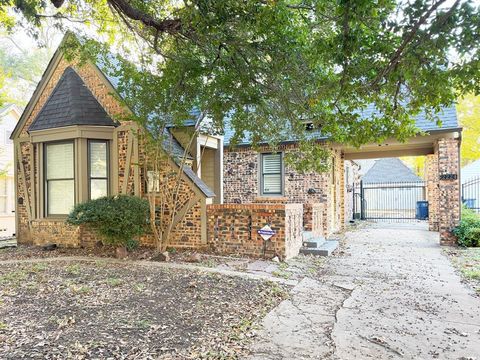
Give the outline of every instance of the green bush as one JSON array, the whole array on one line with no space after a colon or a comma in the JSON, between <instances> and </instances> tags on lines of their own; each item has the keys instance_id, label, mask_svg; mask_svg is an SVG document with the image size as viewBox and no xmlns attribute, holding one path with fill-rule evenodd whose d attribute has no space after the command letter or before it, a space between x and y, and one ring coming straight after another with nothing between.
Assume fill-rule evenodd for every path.
<instances>
[{"instance_id":1,"label":"green bush","mask_svg":"<svg viewBox=\"0 0 480 360\"><path fill-rule=\"evenodd\" d=\"M135 236L139 236L145 233L149 209L148 201L135 196L123 195L119 195L100 198L76 205L72 211L68 216L66 221L68 224L75 225L87 224L103 239L106 244L118 246L125 246L131 249L136 246L132 241Z\"/></svg>"},{"instance_id":2,"label":"green bush","mask_svg":"<svg viewBox=\"0 0 480 360\"><path fill-rule=\"evenodd\" d=\"M457 236L458 240L458 245L464 247L476 247L480 246L480 216L470 209L464 207L462 210L462 215L461 220L459 224L452 232Z\"/></svg>"}]
</instances>

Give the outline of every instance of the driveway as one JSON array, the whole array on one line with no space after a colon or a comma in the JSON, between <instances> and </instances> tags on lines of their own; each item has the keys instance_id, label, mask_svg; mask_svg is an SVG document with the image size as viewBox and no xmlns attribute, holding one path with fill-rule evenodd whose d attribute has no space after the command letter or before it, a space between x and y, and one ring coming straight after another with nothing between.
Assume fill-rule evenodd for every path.
<instances>
[{"instance_id":1,"label":"driveway","mask_svg":"<svg viewBox=\"0 0 480 360\"><path fill-rule=\"evenodd\" d=\"M380 224L347 233L343 250L327 262L324 274L316 279L305 279L294 288L290 299L283 302L266 316L258 341L254 344L251 359L465 359L480 359L480 299L463 284L438 244L438 234L430 232L422 225Z\"/></svg>"}]
</instances>

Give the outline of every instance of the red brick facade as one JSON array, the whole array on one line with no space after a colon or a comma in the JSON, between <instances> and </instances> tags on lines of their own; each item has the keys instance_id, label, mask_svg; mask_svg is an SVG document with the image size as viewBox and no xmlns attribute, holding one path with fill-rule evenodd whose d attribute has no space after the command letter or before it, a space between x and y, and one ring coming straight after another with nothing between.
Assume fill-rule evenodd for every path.
<instances>
[{"instance_id":1,"label":"red brick facade","mask_svg":"<svg viewBox=\"0 0 480 360\"><path fill-rule=\"evenodd\" d=\"M287 203L298 203L303 204L305 208L304 221L306 229L310 229L311 218L310 205L315 204L322 204L323 217L322 222L323 232L327 235L339 230L343 227L346 220L345 211L344 160L340 151L332 148L332 170L322 174L313 172L303 174L288 166L284 167L283 179L284 187L281 199ZM272 202L272 198L265 198L260 195L260 154L270 150L266 147L256 151L249 147L240 147L233 149L225 148L224 157L224 203L246 204L257 201L264 202ZM277 151L286 153L295 150L295 145L282 145Z\"/></svg>"},{"instance_id":2,"label":"red brick facade","mask_svg":"<svg viewBox=\"0 0 480 360\"><path fill-rule=\"evenodd\" d=\"M220 254L232 254L244 256L271 258L277 256L281 259L287 259L297 255L302 243L302 235L301 231L303 219L303 208L301 204L266 204L252 203L250 204L223 204L207 206L208 222L208 242L211 249ZM268 224L277 234L266 241L258 234L258 230Z\"/></svg>"},{"instance_id":3,"label":"red brick facade","mask_svg":"<svg viewBox=\"0 0 480 360\"><path fill-rule=\"evenodd\" d=\"M440 243L443 245L450 245L456 243L456 239L451 230L458 225L460 218L460 191L459 154L460 140L456 138L444 138L437 141L434 154L428 155L426 171L427 175L427 194L429 205L429 229L432 231L439 231L440 235Z\"/></svg>"},{"instance_id":4,"label":"red brick facade","mask_svg":"<svg viewBox=\"0 0 480 360\"><path fill-rule=\"evenodd\" d=\"M17 223L17 239L19 243L27 243L38 244L55 243L60 246L77 247L82 246L91 247L100 240L92 231L86 228L66 225L63 218L50 218L43 215L43 200L40 196L43 185L39 168L41 162L39 150L43 143L32 143L27 130L47 100L66 68L72 66L98 101L112 118L116 118L123 113L123 108L112 94L112 90L96 67L90 64L78 66L61 58L50 70L50 74L32 109L14 140L17 151L16 172L16 196L19 200L16 205ZM120 127L113 130L113 138L110 142L111 167L115 168L116 172L111 180L111 194L121 193L144 196L145 192L145 177L140 163L143 155L138 145L138 139L133 133L130 122L122 122ZM196 200L186 211L184 218L174 228L171 235L170 245L176 247L198 248L206 245L206 229L205 212L206 200L190 181L182 178L176 204L176 212L182 209L192 199ZM167 164L164 168L165 174L179 171L174 166ZM152 236L145 236L140 241L145 245L153 245ZM80 173L75 177L85 177L88 175Z\"/></svg>"}]
</instances>

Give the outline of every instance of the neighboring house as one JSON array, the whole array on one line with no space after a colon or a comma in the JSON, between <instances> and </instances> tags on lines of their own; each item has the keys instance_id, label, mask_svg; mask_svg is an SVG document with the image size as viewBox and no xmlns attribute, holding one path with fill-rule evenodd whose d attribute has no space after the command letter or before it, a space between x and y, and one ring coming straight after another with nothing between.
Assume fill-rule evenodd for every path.
<instances>
[{"instance_id":1,"label":"neighboring house","mask_svg":"<svg viewBox=\"0 0 480 360\"><path fill-rule=\"evenodd\" d=\"M463 184L470 181L475 178L479 178L480 176L480 159L477 160L469 164L464 166L461 170L461 180L462 184Z\"/></svg>"},{"instance_id":2,"label":"neighboring house","mask_svg":"<svg viewBox=\"0 0 480 360\"><path fill-rule=\"evenodd\" d=\"M414 214L417 200L423 199L424 194L424 190L423 186L414 186L418 184L423 185L423 180L418 176L398 158L384 158L376 160L374 164L362 178L363 184L376 184L376 187L367 188L368 194L367 198L369 211L376 211L380 213L377 216L387 216L386 210L392 202L396 202L396 210L411 210Z\"/></svg>"},{"instance_id":3,"label":"neighboring house","mask_svg":"<svg viewBox=\"0 0 480 360\"><path fill-rule=\"evenodd\" d=\"M417 182L423 180L418 176L402 161L397 158L383 158L381 159L377 159L374 164L362 178L363 183L376 183L399 182Z\"/></svg>"},{"instance_id":4,"label":"neighboring house","mask_svg":"<svg viewBox=\"0 0 480 360\"><path fill-rule=\"evenodd\" d=\"M462 201L464 205L480 213L480 159L465 166L461 169L461 177L462 189L461 193L462 197Z\"/></svg>"},{"instance_id":5,"label":"neighboring house","mask_svg":"<svg viewBox=\"0 0 480 360\"><path fill-rule=\"evenodd\" d=\"M14 163L13 142L10 138L11 134L17 123L22 111L15 104L9 104L0 109L0 170L2 174L0 177L0 237L10 237L15 235L15 201L14 178Z\"/></svg>"},{"instance_id":6,"label":"neighboring house","mask_svg":"<svg viewBox=\"0 0 480 360\"><path fill-rule=\"evenodd\" d=\"M60 47L55 53L15 129L12 136L15 146L17 209L17 238L20 243L32 243L36 244L55 243L62 246L92 246L99 240L87 228L65 225L65 218L75 204L106 195L124 194L145 195L147 187L158 189L154 174L146 173L138 163L144 154L135 133L136 127L134 123L117 121L118 115L129 112L117 100L116 79L105 75L101 64L90 63L80 66L67 60ZM204 247L207 241L206 204L214 202L215 194L206 182L214 188L221 182L221 164L209 164L208 161L219 161L223 147L220 137L200 135L190 150L194 150L188 160L194 169L186 166L183 170L176 208L176 212L183 215L175 218L170 244L175 247ZM185 150L167 129L164 147L171 159L164 173L175 173L178 167L175 157L182 156ZM196 164L197 156L204 149L210 153L200 164ZM202 168L214 169L202 182ZM140 240L145 245L152 245L152 237L146 236Z\"/></svg>"}]
</instances>

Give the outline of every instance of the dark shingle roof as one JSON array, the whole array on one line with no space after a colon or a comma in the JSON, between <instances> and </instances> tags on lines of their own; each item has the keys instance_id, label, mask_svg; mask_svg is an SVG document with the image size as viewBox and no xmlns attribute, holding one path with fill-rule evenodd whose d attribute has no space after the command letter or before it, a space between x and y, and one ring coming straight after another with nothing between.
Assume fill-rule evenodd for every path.
<instances>
[{"instance_id":1,"label":"dark shingle roof","mask_svg":"<svg viewBox=\"0 0 480 360\"><path fill-rule=\"evenodd\" d=\"M115 126L117 125L109 116L73 68L67 67L61 77L50 96L29 128L29 131L48 129L76 125Z\"/></svg>"},{"instance_id":2,"label":"dark shingle roof","mask_svg":"<svg viewBox=\"0 0 480 360\"><path fill-rule=\"evenodd\" d=\"M406 166L400 159L396 158L384 158L382 159L376 160L375 164L371 167L369 171L363 176L362 180L366 183L400 182L410 182L421 181L422 179L413 173L411 169Z\"/></svg>"},{"instance_id":3,"label":"dark shingle roof","mask_svg":"<svg viewBox=\"0 0 480 360\"><path fill-rule=\"evenodd\" d=\"M415 117L416 127L420 130L426 132L440 130L457 129L459 126L455 106L443 107L442 110L435 114L441 122L440 126L434 121L427 118L425 112L422 112ZM226 118L224 128L224 145L228 146L234 134L234 130L231 126L228 118ZM373 114L378 114L378 112L373 104L371 104L360 113L362 119L369 119ZM314 131L308 136L314 137L319 140L328 138L328 136L323 135L316 131ZM246 145L250 144L250 141L247 135L243 141L239 142L239 145ZM295 141L295 139L287 137L287 141Z\"/></svg>"}]
</instances>

